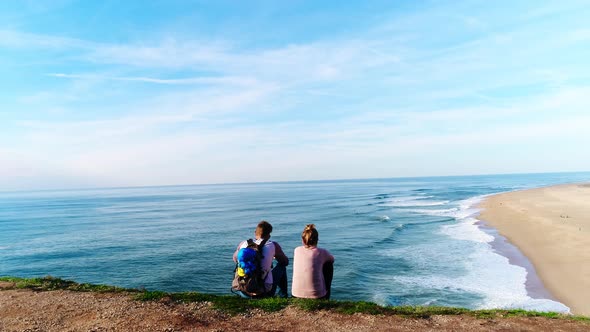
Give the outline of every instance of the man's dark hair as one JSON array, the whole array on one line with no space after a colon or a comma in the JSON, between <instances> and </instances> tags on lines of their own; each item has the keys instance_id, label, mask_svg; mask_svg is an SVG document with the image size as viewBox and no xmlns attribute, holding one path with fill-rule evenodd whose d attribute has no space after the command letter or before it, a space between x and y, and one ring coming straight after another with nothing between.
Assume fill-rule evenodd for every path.
<instances>
[{"instance_id":1,"label":"man's dark hair","mask_svg":"<svg viewBox=\"0 0 590 332\"><path fill-rule=\"evenodd\" d=\"M256 229L255 234L261 238L264 238L269 237L273 229L271 224L266 221L262 220L264 221L259 222Z\"/></svg>"}]
</instances>

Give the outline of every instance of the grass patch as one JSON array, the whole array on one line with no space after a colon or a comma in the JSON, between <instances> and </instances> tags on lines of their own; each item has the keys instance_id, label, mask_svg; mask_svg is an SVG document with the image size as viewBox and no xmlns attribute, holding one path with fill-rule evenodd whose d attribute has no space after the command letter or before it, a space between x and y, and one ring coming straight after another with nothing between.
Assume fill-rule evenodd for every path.
<instances>
[{"instance_id":1,"label":"grass patch","mask_svg":"<svg viewBox=\"0 0 590 332\"><path fill-rule=\"evenodd\" d=\"M354 302L356 301L346 301L324 300L302 299L292 299L292 304L303 310L309 311L326 310L330 310L345 314L363 313L370 314L387 314L390 308L381 306L374 303L362 301Z\"/></svg>"},{"instance_id":2,"label":"grass patch","mask_svg":"<svg viewBox=\"0 0 590 332\"><path fill-rule=\"evenodd\" d=\"M182 302L186 303L197 302L207 302L211 303L213 308L232 314L235 314L254 309L259 309L268 312L280 311L290 304L288 299L274 298L269 298L253 300L248 300L235 296L223 296L193 292L168 293L159 291L143 291L134 296L135 300L148 301L158 301L164 299L169 299L176 302Z\"/></svg>"},{"instance_id":3,"label":"grass patch","mask_svg":"<svg viewBox=\"0 0 590 332\"><path fill-rule=\"evenodd\" d=\"M566 319L571 320L582 321L590 323L590 317L581 316L577 315L568 315L555 312L548 312L530 311L519 309L489 309L487 310L477 310L469 311L468 313L473 316L477 318L488 319L488 318L531 317L542 317L552 319Z\"/></svg>"},{"instance_id":4,"label":"grass patch","mask_svg":"<svg viewBox=\"0 0 590 332\"><path fill-rule=\"evenodd\" d=\"M135 295L134 298L135 300L144 301L157 301L167 296L167 292L157 291L148 291L146 290Z\"/></svg>"},{"instance_id":5,"label":"grass patch","mask_svg":"<svg viewBox=\"0 0 590 332\"><path fill-rule=\"evenodd\" d=\"M248 300L232 295L217 295L192 292L166 293L168 292L120 288L114 286L90 284L86 283L80 284L73 281L48 276L41 278L30 278L0 277L0 281L13 283L16 289L31 289L39 291L65 290L85 292L117 293L122 292L134 293L134 299L141 301L159 301L165 299L175 302L189 303L194 302L208 302L215 309L231 314L243 313L255 309L271 312L279 311L291 305L306 311L326 310L344 314L352 314L359 313L375 315L398 315L411 318L428 318L434 315L467 315L482 319L517 317L543 317L553 319L561 319L572 320L590 323L590 317L560 314L555 312L543 312L514 309L471 310L463 308L432 306L381 306L374 303L362 301L349 301L271 298Z\"/></svg>"},{"instance_id":6,"label":"grass patch","mask_svg":"<svg viewBox=\"0 0 590 332\"><path fill-rule=\"evenodd\" d=\"M14 283L14 288L21 289L31 289L39 291L66 290L85 292L99 292L103 293L108 292L114 292L137 291L132 289L127 289L113 286L84 283L80 284L73 281L57 278L50 276L45 276L47 277L34 278L0 277L0 281L2 281Z\"/></svg>"}]
</instances>

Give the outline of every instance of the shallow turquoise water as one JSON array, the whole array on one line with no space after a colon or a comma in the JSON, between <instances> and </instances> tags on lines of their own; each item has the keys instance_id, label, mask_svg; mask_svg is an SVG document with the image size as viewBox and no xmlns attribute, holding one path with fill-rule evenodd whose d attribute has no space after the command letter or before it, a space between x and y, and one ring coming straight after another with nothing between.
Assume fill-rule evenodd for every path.
<instances>
[{"instance_id":1,"label":"shallow turquoise water","mask_svg":"<svg viewBox=\"0 0 590 332\"><path fill-rule=\"evenodd\" d=\"M274 225L272 240L278 241L290 257L300 242L300 234L306 223L315 223L320 233L320 245L330 250L336 257L333 297L339 299L369 300L384 304L448 305L473 308L506 307L567 311L564 306L554 301L530 298L525 289L526 270L508 263L507 259L497 254L491 244L494 236L475 225L476 210L472 208L482 195L560 183L590 181L590 173L544 174L382 179L363 180L125 188L0 193L0 274L25 277L51 275L86 282L171 291L198 291L228 295L234 265L231 257L236 245L242 240L251 237L258 220L266 219Z\"/></svg>"}]
</instances>

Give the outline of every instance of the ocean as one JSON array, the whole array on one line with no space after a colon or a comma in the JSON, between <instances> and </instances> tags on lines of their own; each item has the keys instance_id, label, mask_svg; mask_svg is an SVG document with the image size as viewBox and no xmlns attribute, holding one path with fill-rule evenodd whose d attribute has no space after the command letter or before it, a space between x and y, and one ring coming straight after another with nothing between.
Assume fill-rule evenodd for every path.
<instances>
[{"instance_id":1,"label":"ocean","mask_svg":"<svg viewBox=\"0 0 590 332\"><path fill-rule=\"evenodd\" d=\"M295 246L300 245L300 234L306 224L315 223L320 235L319 246L328 249L336 258L332 294L333 299L370 301L390 305L434 305L473 308L519 308L568 312L567 307L546 295L532 294L525 285L534 275L534 271L511 263L498 246L499 235L492 229L487 229L478 223L476 205L484 196L496 193L563 183L590 181L590 173L533 174L406 178L244 184L199 185L18 192L0 192L0 276L36 277L49 275L84 282L167 291L194 291L229 295L234 266L232 254L240 241L251 237L259 220L268 220L274 227L271 239L280 243L291 260Z\"/></svg>"}]
</instances>

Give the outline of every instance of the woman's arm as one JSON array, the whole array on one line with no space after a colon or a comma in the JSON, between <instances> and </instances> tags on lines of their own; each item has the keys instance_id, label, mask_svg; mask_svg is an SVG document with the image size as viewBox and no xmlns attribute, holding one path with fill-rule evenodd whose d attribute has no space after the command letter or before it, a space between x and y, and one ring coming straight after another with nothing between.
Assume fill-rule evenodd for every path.
<instances>
[{"instance_id":1,"label":"woman's arm","mask_svg":"<svg viewBox=\"0 0 590 332\"><path fill-rule=\"evenodd\" d=\"M325 258L325 262L328 262L333 263L335 260L334 256L327 250L325 249L323 249Z\"/></svg>"}]
</instances>

